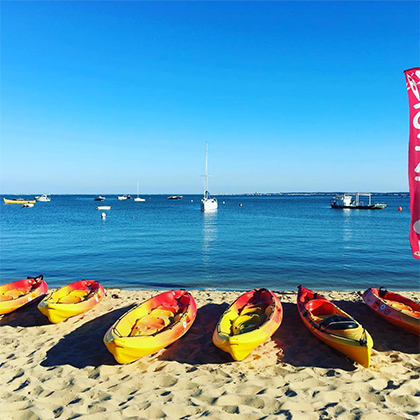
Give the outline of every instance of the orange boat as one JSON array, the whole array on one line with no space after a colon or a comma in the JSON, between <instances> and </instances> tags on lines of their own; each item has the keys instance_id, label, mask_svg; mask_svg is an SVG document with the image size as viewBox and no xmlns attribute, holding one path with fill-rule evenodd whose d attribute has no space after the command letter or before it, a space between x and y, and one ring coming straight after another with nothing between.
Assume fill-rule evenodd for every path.
<instances>
[{"instance_id":1,"label":"orange boat","mask_svg":"<svg viewBox=\"0 0 420 420\"><path fill-rule=\"evenodd\" d=\"M299 314L306 327L319 339L363 366L368 368L370 364L371 349L373 346L373 340L367 331L353 318L330 301L322 296L302 286L298 287L297 305Z\"/></svg>"},{"instance_id":2,"label":"orange boat","mask_svg":"<svg viewBox=\"0 0 420 420\"><path fill-rule=\"evenodd\" d=\"M105 295L104 289L98 281L90 280L82 280L70 284L63 287L50 294L39 303L38 308L43 314L49 318L50 322L57 323L65 320L70 317L83 313L91 309L101 301Z\"/></svg>"},{"instance_id":3,"label":"orange boat","mask_svg":"<svg viewBox=\"0 0 420 420\"><path fill-rule=\"evenodd\" d=\"M379 315L389 322L409 332L420 336L420 304L399 294L388 291L382 287L378 289L374 288L367 289L362 296L365 303Z\"/></svg>"},{"instance_id":4,"label":"orange boat","mask_svg":"<svg viewBox=\"0 0 420 420\"><path fill-rule=\"evenodd\" d=\"M282 306L277 296L272 291L262 288L249 291L240 296L223 314L219 320L213 335L213 343L222 350L230 354L234 360L243 360L258 346L271 337L279 327L282 321L283 315Z\"/></svg>"},{"instance_id":5,"label":"orange boat","mask_svg":"<svg viewBox=\"0 0 420 420\"><path fill-rule=\"evenodd\" d=\"M6 314L11 312L46 294L48 291L48 284L43 280L43 276L40 275L34 278L30 277L0 286L0 314Z\"/></svg>"},{"instance_id":6,"label":"orange boat","mask_svg":"<svg viewBox=\"0 0 420 420\"><path fill-rule=\"evenodd\" d=\"M118 363L130 363L141 357L151 354L173 343L185 334L192 325L196 317L197 310L195 301L190 293L184 290L172 290L160 294L131 309L112 325L104 336L104 342L107 348L114 357Z\"/></svg>"}]
</instances>

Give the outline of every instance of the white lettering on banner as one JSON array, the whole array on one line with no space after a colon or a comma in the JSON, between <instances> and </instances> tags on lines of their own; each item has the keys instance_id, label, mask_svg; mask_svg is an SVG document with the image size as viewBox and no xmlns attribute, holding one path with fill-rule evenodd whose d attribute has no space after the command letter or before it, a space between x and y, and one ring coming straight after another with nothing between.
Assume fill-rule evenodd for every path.
<instances>
[{"instance_id":1,"label":"white lettering on banner","mask_svg":"<svg viewBox=\"0 0 420 420\"><path fill-rule=\"evenodd\" d=\"M412 77L407 74L407 78L411 89L413 93L420 102L420 94L417 88L416 82L415 81Z\"/></svg>"},{"instance_id":2,"label":"white lettering on banner","mask_svg":"<svg viewBox=\"0 0 420 420\"><path fill-rule=\"evenodd\" d=\"M417 220L413 225L413 229L415 232L420 234L420 220Z\"/></svg>"}]
</instances>

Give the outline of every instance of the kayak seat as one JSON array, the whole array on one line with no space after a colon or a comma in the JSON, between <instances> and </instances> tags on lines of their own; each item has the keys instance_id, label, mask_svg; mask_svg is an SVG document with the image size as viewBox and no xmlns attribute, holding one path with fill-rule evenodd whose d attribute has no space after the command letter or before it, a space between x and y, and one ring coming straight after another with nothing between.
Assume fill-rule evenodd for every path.
<instances>
[{"instance_id":1,"label":"kayak seat","mask_svg":"<svg viewBox=\"0 0 420 420\"><path fill-rule=\"evenodd\" d=\"M10 300L17 299L23 296L28 293L28 290L24 289L11 289L13 290L6 291L3 296L4 296L5 299L3 300Z\"/></svg>"},{"instance_id":2,"label":"kayak seat","mask_svg":"<svg viewBox=\"0 0 420 420\"><path fill-rule=\"evenodd\" d=\"M255 313L248 313L244 315L241 315L234 320L233 319L231 330L233 335L237 335L252 331L256 329L262 325L267 318L265 314L261 313L253 312Z\"/></svg>"},{"instance_id":3,"label":"kayak seat","mask_svg":"<svg viewBox=\"0 0 420 420\"><path fill-rule=\"evenodd\" d=\"M322 329L328 329L337 330L354 329L359 327L359 325L355 321L347 317L339 315L334 315L324 319L320 325L321 330Z\"/></svg>"}]
</instances>

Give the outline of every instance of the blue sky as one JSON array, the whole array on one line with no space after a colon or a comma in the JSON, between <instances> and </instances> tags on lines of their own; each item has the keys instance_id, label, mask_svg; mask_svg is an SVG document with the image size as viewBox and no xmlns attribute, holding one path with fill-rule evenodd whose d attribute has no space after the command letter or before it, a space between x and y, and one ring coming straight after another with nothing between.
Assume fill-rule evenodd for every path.
<instances>
[{"instance_id":1,"label":"blue sky","mask_svg":"<svg viewBox=\"0 0 420 420\"><path fill-rule=\"evenodd\" d=\"M201 193L203 183L205 142L209 142L210 191L215 194L253 192L322 191L407 191L408 103L403 71L419 65L419 3L410 1L208 2L1 2L1 104L0 193L135 193L138 180L141 193Z\"/></svg>"}]
</instances>

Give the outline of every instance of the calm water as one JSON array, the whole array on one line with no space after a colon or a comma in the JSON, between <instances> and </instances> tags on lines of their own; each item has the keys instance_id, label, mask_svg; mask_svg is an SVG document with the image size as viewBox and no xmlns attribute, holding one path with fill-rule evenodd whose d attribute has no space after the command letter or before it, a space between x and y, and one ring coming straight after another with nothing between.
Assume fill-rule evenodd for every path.
<instances>
[{"instance_id":1,"label":"calm water","mask_svg":"<svg viewBox=\"0 0 420 420\"><path fill-rule=\"evenodd\" d=\"M93 202L93 196L53 196L50 203L37 203L34 208L22 208L18 205L1 205L1 251L0 282L5 283L41 273L52 288L80 279L97 279L106 287L157 288L225 289L244 290L262 286L279 290L293 290L300 284L317 289L362 290L368 287L384 285L389 288L403 290L418 290L420 285L420 262L412 258L408 238L410 217L408 197L390 196L375 196L372 201L388 203L388 207L382 211L350 210L333 210L329 206L331 196L219 197L219 211L205 215L199 210L200 196L185 196L183 200L167 200L165 196L145 196L147 202L118 201L116 196L106 196L104 203ZM96 205L111 205L105 221L101 219L101 211L96 210ZM403 206L403 211L397 211L398 206Z\"/></svg>"}]
</instances>

